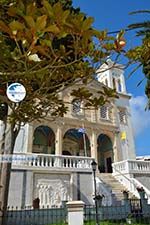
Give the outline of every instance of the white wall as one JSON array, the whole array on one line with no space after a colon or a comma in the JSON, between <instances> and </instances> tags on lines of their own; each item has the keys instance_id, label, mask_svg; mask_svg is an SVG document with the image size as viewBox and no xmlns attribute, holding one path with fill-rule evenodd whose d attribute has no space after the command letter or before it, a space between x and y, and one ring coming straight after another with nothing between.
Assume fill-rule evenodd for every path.
<instances>
[{"instance_id":1,"label":"white wall","mask_svg":"<svg viewBox=\"0 0 150 225\"><path fill-rule=\"evenodd\" d=\"M9 189L8 206L19 207L21 207L23 199L23 183L24 175L24 171L12 171L11 174L10 184Z\"/></svg>"},{"instance_id":2,"label":"white wall","mask_svg":"<svg viewBox=\"0 0 150 225\"><path fill-rule=\"evenodd\" d=\"M16 207L27 206L32 206L33 199L40 197L42 205L46 205L45 206L49 205L49 207L56 205L60 207L63 201L78 200L82 200L88 205L93 203L93 184L92 173L66 173L50 172L48 171L44 173L40 173L39 171L35 172L27 170L13 170L11 174L8 205ZM46 204L42 203L46 200Z\"/></svg>"},{"instance_id":3,"label":"white wall","mask_svg":"<svg viewBox=\"0 0 150 225\"><path fill-rule=\"evenodd\" d=\"M127 123L125 124L118 123L120 124L118 124L120 132L120 136L121 136L121 132L125 132L126 134L126 140L122 141L120 137L121 149L122 160L131 159L136 159L135 150L135 145L134 140L133 129L131 121L131 114L130 110L129 99L128 97L123 97L123 96L116 100L116 105L117 107L121 107L126 109L127 117Z\"/></svg>"},{"instance_id":4,"label":"white wall","mask_svg":"<svg viewBox=\"0 0 150 225\"><path fill-rule=\"evenodd\" d=\"M19 152L23 153L26 153L27 151L28 145L28 141L29 135L28 137L29 126L27 123L26 125L21 127L20 131L17 137L14 149L15 154L16 153L21 153Z\"/></svg>"}]
</instances>

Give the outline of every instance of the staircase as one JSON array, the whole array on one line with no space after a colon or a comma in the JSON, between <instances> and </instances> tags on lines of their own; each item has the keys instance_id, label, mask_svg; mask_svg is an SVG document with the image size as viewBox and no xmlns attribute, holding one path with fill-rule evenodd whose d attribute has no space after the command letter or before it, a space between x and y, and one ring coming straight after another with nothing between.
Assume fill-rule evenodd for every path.
<instances>
[{"instance_id":1,"label":"staircase","mask_svg":"<svg viewBox=\"0 0 150 225\"><path fill-rule=\"evenodd\" d=\"M97 177L101 180L104 186L108 190L112 193L112 198L113 204L118 205L120 205L123 199L124 199L122 191L127 189L122 185L122 184L113 177L111 173L97 173ZM137 198L131 193L129 193L129 198Z\"/></svg>"}]
</instances>

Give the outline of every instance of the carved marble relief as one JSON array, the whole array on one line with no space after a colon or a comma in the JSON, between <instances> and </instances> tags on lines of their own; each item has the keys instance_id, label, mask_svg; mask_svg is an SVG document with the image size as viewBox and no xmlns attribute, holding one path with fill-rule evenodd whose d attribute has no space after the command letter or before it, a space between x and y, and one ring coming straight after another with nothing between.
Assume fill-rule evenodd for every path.
<instances>
[{"instance_id":1,"label":"carved marble relief","mask_svg":"<svg viewBox=\"0 0 150 225\"><path fill-rule=\"evenodd\" d=\"M40 206L59 207L62 205L62 201L67 201L71 200L70 192L70 188L69 179L64 179L67 177L62 175L61 174L61 178L56 175L55 174L55 178L54 175L52 177L50 176L46 178L37 178L36 182L35 192L37 197L39 197L40 201ZM57 177L59 178L56 178Z\"/></svg>"}]
</instances>

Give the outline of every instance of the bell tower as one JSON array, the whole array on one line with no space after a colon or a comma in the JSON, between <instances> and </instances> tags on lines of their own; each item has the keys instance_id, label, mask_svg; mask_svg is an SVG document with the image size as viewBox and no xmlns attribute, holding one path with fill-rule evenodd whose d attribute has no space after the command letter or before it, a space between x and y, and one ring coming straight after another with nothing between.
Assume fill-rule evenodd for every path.
<instances>
[{"instance_id":1,"label":"bell tower","mask_svg":"<svg viewBox=\"0 0 150 225\"><path fill-rule=\"evenodd\" d=\"M98 69L97 74L97 80L105 85L110 88L115 89L118 94L119 98L115 99L114 106L114 120L119 132L116 138L118 145L117 149L118 153L120 156L120 160L135 159L135 148L133 130L131 120L131 112L130 105L129 100L130 102L131 95L127 93L126 88L124 76L124 69L123 65L122 65L115 63L109 59Z\"/></svg>"},{"instance_id":2,"label":"bell tower","mask_svg":"<svg viewBox=\"0 0 150 225\"><path fill-rule=\"evenodd\" d=\"M115 64L109 59L108 59L105 64L103 64L97 72L98 72L97 78L99 82L100 82L109 87L113 89L116 89L117 92L125 94L127 93L126 91L126 87L123 72L124 72L123 67L123 66L119 64Z\"/></svg>"}]
</instances>

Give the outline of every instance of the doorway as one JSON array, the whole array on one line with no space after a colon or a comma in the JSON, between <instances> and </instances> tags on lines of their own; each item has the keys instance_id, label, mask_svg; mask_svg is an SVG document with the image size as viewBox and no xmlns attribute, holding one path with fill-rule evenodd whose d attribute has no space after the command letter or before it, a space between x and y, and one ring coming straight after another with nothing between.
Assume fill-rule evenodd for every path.
<instances>
[{"instance_id":1,"label":"doorway","mask_svg":"<svg viewBox=\"0 0 150 225\"><path fill-rule=\"evenodd\" d=\"M112 173L112 161L111 157L107 157L109 158L106 158L106 165L107 173Z\"/></svg>"},{"instance_id":2,"label":"doorway","mask_svg":"<svg viewBox=\"0 0 150 225\"><path fill-rule=\"evenodd\" d=\"M112 169L113 155L113 145L111 139L105 134L100 134L97 140L97 146L98 164L98 168L101 173L112 173Z\"/></svg>"}]
</instances>

